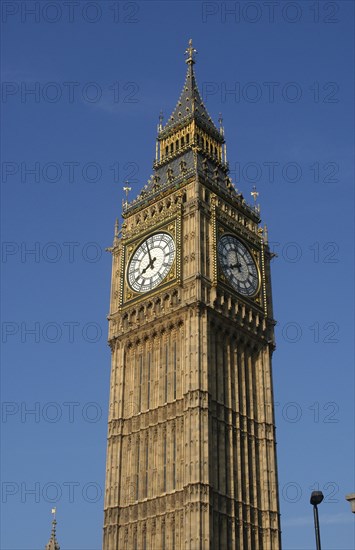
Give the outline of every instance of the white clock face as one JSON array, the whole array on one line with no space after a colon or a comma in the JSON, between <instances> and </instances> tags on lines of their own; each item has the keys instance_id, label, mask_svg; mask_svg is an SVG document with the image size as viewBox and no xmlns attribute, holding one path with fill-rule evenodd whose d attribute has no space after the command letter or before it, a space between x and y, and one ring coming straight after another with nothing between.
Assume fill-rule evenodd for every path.
<instances>
[{"instance_id":1,"label":"white clock face","mask_svg":"<svg viewBox=\"0 0 355 550\"><path fill-rule=\"evenodd\" d=\"M158 286L167 276L175 259L176 249L174 240L170 234L161 231L150 236L141 243L135 251L128 265L127 278L130 286L135 292L143 293L151 290Z\"/></svg>"},{"instance_id":2,"label":"white clock face","mask_svg":"<svg viewBox=\"0 0 355 550\"><path fill-rule=\"evenodd\" d=\"M255 262L251 254L244 244L232 235L223 235L220 239L218 245L218 251L219 261L225 275L233 287L241 294L247 296L252 296L258 291L259 285L259 273Z\"/></svg>"}]
</instances>

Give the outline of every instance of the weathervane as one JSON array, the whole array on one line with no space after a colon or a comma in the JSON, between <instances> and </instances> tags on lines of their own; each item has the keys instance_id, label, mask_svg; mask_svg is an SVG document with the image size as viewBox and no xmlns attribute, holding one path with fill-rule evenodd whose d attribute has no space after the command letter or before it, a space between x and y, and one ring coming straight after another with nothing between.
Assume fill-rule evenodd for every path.
<instances>
[{"instance_id":1,"label":"weathervane","mask_svg":"<svg viewBox=\"0 0 355 550\"><path fill-rule=\"evenodd\" d=\"M254 202L255 204L258 196L259 196L259 192L257 192L256 187L254 184L251 194L251 196L253 196Z\"/></svg>"},{"instance_id":2,"label":"weathervane","mask_svg":"<svg viewBox=\"0 0 355 550\"><path fill-rule=\"evenodd\" d=\"M185 52L185 55L189 56L188 57L186 60L186 63L195 63L195 55L197 52L197 51L194 47L193 49L192 38L191 40L190 38L188 47Z\"/></svg>"},{"instance_id":3,"label":"weathervane","mask_svg":"<svg viewBox=\"0 0 355 550\"><path fill-rule=\"evenodd\" d=\"M125 191L126 196L126 200L122 200L122 204L123 208L127 207L128 203L128 195L131 190L132 190L130 186L128 180L127 182L126 180L125 185L123 188L124 193Z\"/></svg>"},{"instance_id":4,"label":"weathervane","mask_svg":"<svg viewBox=\"0 0 355 550\"><path fill-rule=\"evenodd\" d=\"M258 196L259 196L259 192L257 190L255 185L254 184L251 194L251 196L253 196L255 208L257 212L260 212L260 206L255 204Z\"/></svg>"}]
</instances>

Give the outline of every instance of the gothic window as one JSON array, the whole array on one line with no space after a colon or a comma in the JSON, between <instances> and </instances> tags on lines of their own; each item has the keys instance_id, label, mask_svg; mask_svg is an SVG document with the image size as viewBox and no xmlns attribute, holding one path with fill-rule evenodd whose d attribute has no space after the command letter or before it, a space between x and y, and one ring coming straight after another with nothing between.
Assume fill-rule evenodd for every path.
<instances>
[{"instance_id":1,"label":"gothic window","mask_svg":"<svg viewBox=\"0 0 355 550\"><path fill-rule=\"evenodd\" d=\"M175 401L176 397L176 379L177 375L176 368L176 359L177 361L176 352L176 340L173 345L173 398Z\"/></svg>"},{"instance_id":2,"label":"gothic window","mask_svg":"<svg viewBox=\"0 0 355 550\"><path fill-rule=\"evenodd\" d=\"M164 519L163 518L161 531L162 541L162 550L166 550L166 528Z\"/></svg>"},{"instance_id":3,"label":"gothic window","mask_svg":"<svg viewBox=\"0 0 355 550\"><path fill-rule=\"evenodd\" d=\"M176 485L176 429L173 429L173 447L172 466L172 488L175 489Z\"/></svg>"},{"instance_id":4,"label":"gothic window","mask_svg":"<svg viewBox=\"0 0 355 550\"><path fill-rule=\"evenodd\" d=\"M146 437L145 444L145 474L144 493L144 494L145 499L148 495L149 472L149 437Z\"/></svg>"},{"instance_id":5,"label":"gothic window","mask_svg":"<svg viewBox=\"0 0 355 550\"><path fill-rule=\"evenodd\" d=\"M150 351L148 351L147 358L147 409L151 408L150 407L150 400L151 372L151 356Z\"/></svg>"},{"instance_id":6,"label":"gothic window","mask_svg":"<svg viewBox=\"0 0 355 550\"><path fill-rule=\"evenodd\" d=\"M167 402L168 400L168 367L169 355L168 344L166 344L165 347L165 390L165 395L164 402Z\"/></svg>"},{"instance_id":7,"label":"gothic window","mask_svg":"<svg viewBox=\"0 0 355 550\"><path fill-rule=\"evenodd\" d=\"M136 491L135 500L138 500L139 498L139 479L140 459L140 439L138 435L137 437L136 444L137 442L136 449L136 488L135 486Z\"/></svg>"},{"instance_id":8,"label":"gothic window","mask_svg":"<svg viewBox=\"0 0 355 550\"><path fill-rule=\"evenodd\" d=\"M164 429L163 436L163 492L165 493L167 490L167 442L166 433Z\"/></svg>"},{"instance_id":9,"label":"gothic window","mask_svg":"<svg viewBox=\"0 0 355 550\"><path fill-rule=\"evenodd\" d=\"M188 132L186 135L186 141L187 145L189 143L189 139L190 137Z\"/></svg>"},{"instance_id":10,"label":"gothic window","mask_svg":"<svg viewBox=\"0 0 355 550\"><path fill-rule=\"evenodd\" d=\"M220 467L220 443L218 419L216 422L216 439L217 459L217 488L219 491L221 486L220 483L220 478L221 474Z\"/></svg>"},{"instance_id":11,"label":"gothic window","mask_svg":"<svg viewBox=\"0 0 355 550\"><path fill-rule=\"evenodd\" d=\"M139 382L138 395L139 413L142 409L142 395L143 375L143 356L142 353L139 357Z\"/></svg>"}]
</instances>

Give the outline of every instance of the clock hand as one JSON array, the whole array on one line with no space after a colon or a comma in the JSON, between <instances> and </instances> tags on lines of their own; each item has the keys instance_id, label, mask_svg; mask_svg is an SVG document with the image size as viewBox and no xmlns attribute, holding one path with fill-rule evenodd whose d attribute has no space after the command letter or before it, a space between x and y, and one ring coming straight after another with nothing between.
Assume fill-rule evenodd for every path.
<instances>
[{"instance_id":1,"label":"clock hand","mask_svg":"<svg viewBox=\"0 0 355 550\"><path fill-rule=\"evenodd\" d=\"M239 267L241 266L238 254L238 248L236 248L235 252L236 256L236 260L238 265L239 265Z\"/></svg>"},{"instance_id":2,"label":"clock hand","mask_svg":"<svg viewBox=\"0 0 355 550\"><path fill-rule=\"evenodd\" d=\"M231 263L230 267L229 265L230 269L234 269L236 266L239 271L241 270L241 264L239 263L237 263L232 265Z\"/></svg>"},{"instance_id":3,"label":"clock hand","mask_svg":"<svg viewBox=\"0 0 355 550\"><path fill-rule=\"evenodd\" d=\"M143 275L149 268L153 269L154 265L155 260L156 262L156 257L152 259L151 262L148 263L146 267L142 270L141 275Z\"/></svg>"},{"instance_id":4,"label":"clock hand","mask_svg":"<svg viewBox=\"0 0 355 550\"><path fill-rule=\"evenodd\" d=\"M146 242L146 247L148 252L149 262L149 266L152 265L152 259L149 247L148 246L148 242Z\"/></svg>"}]
</instances>

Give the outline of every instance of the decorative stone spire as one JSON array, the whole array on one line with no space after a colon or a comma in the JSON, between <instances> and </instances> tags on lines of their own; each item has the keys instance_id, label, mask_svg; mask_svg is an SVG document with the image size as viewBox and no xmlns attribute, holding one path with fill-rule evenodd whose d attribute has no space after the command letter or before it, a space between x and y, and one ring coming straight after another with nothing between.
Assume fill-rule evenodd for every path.
<instances>
[{"instance_id":1,"label":"decorative stone spire","mask_svg":"<svg viewBox=\"0 0 355 550\"><path fill-rule=\"evenodd\" d=\"M194 178L208 184L217 192L222 192L228 196L237 195L239 201L250 216L258 217L257 207L250 208L237 192L228 175L229 171L222 115L219 115L217 126L212 120L202 100L196 81L194 70L196 52L191 39L185 52L187 68L186 78L177 104L171 115L165 122L164 127L162 112L159 118L155 156L155 160L153 165L154 173L142 189L137 198L129 202L127 196L123 203L123 219L134 209L138 210L167 193L172 187L177 188L184 185L188 180ZM126 183L125 190L131 190Z\"/></svg>"},{"instance_id":2,"label":"decorative stone spire","mask_svg":"<svg viewBox=\"0 0 355 550\"><path fill-rule=\"evenodd\" d=\"M221 136L224 136L224 132L223 121L222 113L219 113L219 118L218 120L220 127L219 129Z\"/></svg>"},{"instance_id":3,"label":"decorative stone spire","mask_svg":"<svg viewBox=\"0 0 355 550\"><path fill-rule=\"evenodd\" d=\"M198 51L192 46L192 41L190 38L188 47L184 53L187 57L186 62L188 66L184 85L177 104L172 114L160 134L164 135L176 127L186 123L190 120L194 120L209 133L213 135L218 141L223 141L223 138L220 134L209 115L200 95L197 84L193 66L195 63L195 55Z\"/></svg>"},{"instance_id":4,"label":"decorative stone spire","mask_svg":"<svg viewBox=\"0 0 355 550\"><path fill-rule=\"evenodd\" d=\"M119 223L118 218L116 218L115 223L114 233L114 237L113 246L116 246L118 244L119 236Z\"/></svg>"},{"instance_id":5,"label":"decorative stone spire","mask_svg":"<svg viewBox=\"0 0 355 550\"><path fill-rule=\"evenodd\" d=\"M50 539L48 543L45 548L45 550L60 550L60 547L57 541L56 536L56 527L57 523L56 518L56 508L53 508L52 511L53 516L52 525L52 529Z\"/></svg>"},{"instance_id":6,"label":"decorative stone spire","mask_svg":"<svg viewBox=\"0 0 355 550\"><path fill-rule=\"evenodd\" d=\"M159 115L158 132L160 132L162 130L163 124L164 115L162 110L161 110Z\"/></svg>"}]
</instances>

